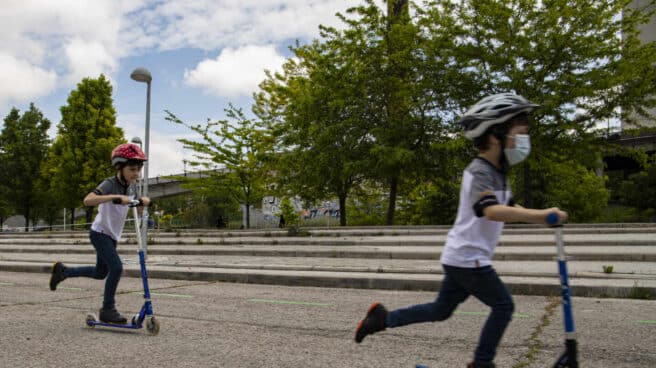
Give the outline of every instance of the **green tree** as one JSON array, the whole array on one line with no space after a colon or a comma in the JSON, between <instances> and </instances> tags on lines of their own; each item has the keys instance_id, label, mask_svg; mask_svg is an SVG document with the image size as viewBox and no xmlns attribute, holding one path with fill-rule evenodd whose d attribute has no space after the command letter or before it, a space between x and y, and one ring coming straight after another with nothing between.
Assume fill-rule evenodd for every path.
<instances>
[{"instance_id":1,"label":"green tree","mask_svg":"<svg viewBox=\"0 0 656 368\"><path fill-rule=\"evenodd\" d=\"M298 227L299 221L300 221L300 217L293 206L290 199L288 197L284 197L281 201L280 206L281 215L282 215L285 221L285 225L291 228Z\"/></svg>"},{"instance_id":2,"label":"green tree","mask_svg":"<svg viewBox=\"0 0 656 368\"><path fill-rule=\"evenodd\" d=\"M49 161L47 165L47 175L51 176L51 182L61 206L70 209L72 224L74 221L74 209L79 207L84 196L91 191L104 179L115 174L110 164L111 151L116 145L125 142L122 129L116 126L116 112L113 104L111 83L103 74L98 79L84 78L68 96L66 105L60 108L62 119L58 126L58 132L49 154ZM91 222L94 208L86 208L86 223Z\"/></svg>"},{"instance_id":3,"label":"green tree","mask_svg":"<svg viewBox=\"0 0 656 368\"><path fill-rule=\"evenodd\" d=\"M448 0L435 0L422 15L422 30L436 37L427 44L427 54L440 55L440 60L449 60L447 67L459 73L448 86L434 84L440 88L448 88L460 112L484 95L501 91L514 91L541 105L530 127L534 153L520 169L518 193L526 206L541 207L567 199L542 196L548 192L566 194L566 188L551 188L563 185L563 181L551 181L543 167L553 167L564 157L574 159L588 171L598 166L601 147L594 133L599 122L620 117L620 111L647 114L645 109L656 105L656 70L652 67L656 61L656 43L641 44L637 26L648 21L654 14L654 1L645 2L644 8L634 11L629 8L630 0L617 1L553 0L539 2L524 0L508 2L490 0L453 2ZM583 185L592 185L589 192L598 194L592 201L602 202L606 196L596 189L597 181L583 181ZM573 170L569 175L580 173L577 165L565 165ZM447 40L441 34L451 35ZM567 208L575 212L579 208Z\"/></svg>"},{"instance_id":4,"label":"green tree","mask_svg":"<svg viewBox=\"0 0 656 368\"><path fill-rule=\"evenodd\" d=\"M205 125L191 125L183 122L168 110L166 120L185 126L200 135L201 141L196 141L189 139L178 139L186 148L195 152L194 158L188 161L191 166L205 169L206 178L188 180L193 190L203 190L207 188L217 188L220 192L225 193L238 203L244 206L246 213L246 227L250 229L250 206L260 204L264 195L266 178L268 174L264 159L271 153L273 141L268 132L261 121L248 119L241 110L231 105L226 110L228 119L212 122L208 121Z\"/></svg>"},{"instance_id":5,"label":"green tree","mask_svg":"<svg viewBox=\"0 0 656 368\"><path fill-rule=\"evenodd\" d=\"M368 153L367 176L383 183L389 188L386 222L389 226L394 223L397 199L407 178L425 175L431 158L431 144L444 138L442 120L436 111L444 102L440 94L431 94L435 87L426 83L424 72L435 65L429 65L422 48L424 40L416 21L410 18L409 3L405 0L388 0L386 13L372 1L366 1L364 5L349 9L347 13L356 17L351 19L338 15L348 26L343 32L328 28L327 33L339 46L341 52L361 61L363 65L360 71L366 78L360 95L356 100L368 113L364 118L372 144Z\"/></svg>"},{"instance_id":6,"label":"green tree","mask_svg":"<svg viewBox=\"0 0 656 368\"><path fill-rule=\"evenodd\" d=\"M5 197L6 202L18 213L22 214L25 218L25 230L28 231L29 223L34 217L33 209L37 204L37 190L35 178L39 176L42 164L46 158L49 141L47 132L51 124L36 107L32 102L29 109L21 116L18 109L13 108L4 121L4 127L0 135L0 174L1 180L4 185Z\"/></svg>"},{"instance_id":7,"label":"green tree","mask_svg":"<svg viewBox=\"0 0 656 368\"><path fill-rule=\"evenodd\" d=\"M630 176L628 180L622 182L621 189L621 197L624 202L641 210L652 210L652 215L656 215L656 162L652 162L645 170Z\"/></svg>"},{"instance_id":8,"label":"green tree","mask_svg":"<svg viewBox=\"0 0 656 368\"><path fill-rule=\"evenodd\" d=\"M280 155L276 167L284 186L309 201L337 196L340 203L340 223L343 227L347 221L347 199L349 192L367 178L384 183L389 192L386 223L393 223L399 186L407 176L425 175L432 154L431 145L441 139L446 139L441 125L442 117L434 112L442 99L432 96L420 72L427 67L418 49L420 41L417 27L410 21L407 1L389 1L388 16L372 1L366 1L364 5L346 10L354 19L338 14L347 27L343 30L320 26L323 41L314 41L311 45L294 47L295 59L288 61L283 73L272 76L262 83L255 110L263 113L265 122L270 120L278 138Z\"/></svg>"},{"instance_id":9,"label":"green tree","mask_svg":"<svg viewBox=\"0 0 656 368\"><path fill-rule=\"evenodd\" d=\"M310 45L293 49L297 60L291 59L285 64L285 74L270 75L261 85L261 92L257 95L254 110L267 124L276 138L276 154L270 161L275 162L272 179L276 182L276 190L280 196L296 195L308 202L337 197L340 204L340 225L345 226L347 221L346 200L350 191L363 177L363 169L366 164L365 157L370 140L363 122L367 113L361 104L357 104L365 74L358 71L359 60L339 54L335 44L314 42Z\"/></svg>"},{"instance_id":10,"label":"green tree","mask_svg":"<svg viewBox=\"0 0 656 368\"><path fill-rule=\"evenodd\" d=\"M4 231L3 230L3 226L4 222L11 214L12 213L9 205L6 199L6 194L1 194L2 192L6 193L4 188L0 185L0 232Z\"/></svg>"},{"instance_id":11,"label":"green tree","mask_svg":"<svg viewBox=\"0 0 656 368\"><path fill-rule=\"evenodd\" d=\"M542 199L546 207L558 206L567 209L569 214L569 221L574 222L589 221L598 217L607 205L610 194L605 185L605 178L598 175L593 171L585 167L575 160L563 157L562 161L555 162L545 159L540 165L542 172L548 183L557 183L557 185L547 185L547 191Z\"/></svg>"}]
</instances>

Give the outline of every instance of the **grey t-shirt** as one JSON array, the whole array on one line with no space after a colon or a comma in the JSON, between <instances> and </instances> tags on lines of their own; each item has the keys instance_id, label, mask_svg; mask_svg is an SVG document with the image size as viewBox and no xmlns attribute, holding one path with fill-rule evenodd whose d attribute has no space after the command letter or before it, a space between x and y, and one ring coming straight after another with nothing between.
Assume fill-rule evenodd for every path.
<instances>
[{"instance_id":1,"label":"grey t-shirt","mask_svg":"<svg viewBox=\"0 0 656 368\"><path fill-rule=\"evenodd\" d=\"M114 240L119 241L121 237L125 221L126 216L129 210L128 206L124 205L118 205L111 202L104 202L99 205L98 213L91 227L94 231L106 234L113 238ZM136 198L136 184L125 185L120 182L117 177L112 177L104 180L94 191L97 195L106 195L115 194L126 195L132 199Z\"/></svg>"},{"instance_id":2,"label":"grey t-shirt","mask_svg":"<svg viewBox=\"0 0 656 368\"><path fill-rule=\"evenodd\" d=\"M491 265L493 253L503 229L504 223L490 220L484 217L483 212L484 208L497 204L512 205L512 194L509 188L507 176L484 158L476 157L463 172L457 217L453 226L447 235L446 243L441 259L441 263L452 266L470 268Z\"/></svg>"}]
</instances>

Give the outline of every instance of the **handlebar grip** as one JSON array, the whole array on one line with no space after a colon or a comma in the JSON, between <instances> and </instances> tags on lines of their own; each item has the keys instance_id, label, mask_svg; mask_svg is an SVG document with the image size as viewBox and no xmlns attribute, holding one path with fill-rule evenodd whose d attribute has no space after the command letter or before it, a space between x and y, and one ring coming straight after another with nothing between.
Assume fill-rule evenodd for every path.
<instances>
[{"instance_id":1,"label":"handlebar grip","mask_svg":"<svg viewBox=\"0 0 656 368\"><path fill-rule=\"evenodd\" d=\"M554 212L547 215L546 220L547 224L551 226L558 226L559 221L559 217L557 213Z\"/></svg>"}]
</instances>

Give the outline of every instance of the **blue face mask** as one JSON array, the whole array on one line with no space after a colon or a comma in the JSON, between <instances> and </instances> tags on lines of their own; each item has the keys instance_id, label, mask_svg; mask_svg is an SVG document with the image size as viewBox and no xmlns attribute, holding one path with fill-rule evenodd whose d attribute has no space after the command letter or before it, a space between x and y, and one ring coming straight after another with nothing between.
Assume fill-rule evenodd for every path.
<instances>
[{"instance_id":1,"label":"blue face mask","mask_svg":"<svg viewBox=\"0 0 656 368\"><path fill-rule=\"evenodd\" d=\"M517 134L513 136L515 140L515 148L505 148L504 151L506 158L508 162L511 166L519 163L525 160L528 156L530 152L531 148L530 140L530 136L526 134Z\"/></svg>"}]
</instances>

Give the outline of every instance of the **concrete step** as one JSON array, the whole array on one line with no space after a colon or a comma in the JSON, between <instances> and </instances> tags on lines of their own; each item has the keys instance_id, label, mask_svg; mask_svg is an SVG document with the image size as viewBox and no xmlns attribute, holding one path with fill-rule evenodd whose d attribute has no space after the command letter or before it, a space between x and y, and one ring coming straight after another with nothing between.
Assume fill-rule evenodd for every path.
<instances>
[{"instance_id":1,"label":"concrete step","mask_svg":"<svg viewBox=\"0 0 656 368\"><path fill-rule=\"evenodd\" d=\"M438 291L443 274L415 274L393 273L352 272L246 269L240 269L209 267L187 267L148 265L148 274L150 278L200 281L210 281L305 286L333 287L367 289L412 290ZM656 280L574 278L570 279L571 295L587 297L653 297L656 293ZM504 276L503 281L512 293L526 295L560 295L559 277L536 277ZM52 263L0 261L0 272L35 272L44 273L44 283L47 283L47 275L50 271ZM139 265L125 265L124 277L140 277ZM79 266L84 264L71 264L68 266Z\"/></svg>"},{"instance_id":2,"label":"concrete step","mask_svg":"<svg viewBox=\"0 0 656 368\"><path fill-rule=\"evenodd\" d=\"M442 246L318 246L314 245L300 246L233 245L210 245L162 246L156 245L148 247L148 255L155 255L253 256L284 257L310 257L396 259L430 259L437 260L441 258ZM656 247L650 246L626 246L608 247L568 246L566 249L569 259L584 261L619 261L656 262ZM523 247L504 246L496 248L493 260L536 261L554 259L556 250L554 246L539 246ZM38 253L61 254L94 254L96 250L89 244L77 245L48 245L0 246L0 253ZM122 245L120 249L122 253L130 252L130 248Z\"/></svg>"},{"instance_id":3,"label":"concrete step","mask_svg":"<svg viewBox=\"0 0 656 368\"><path fill-rule=\"evenodd\" d=\"M167 256L150 254L147 258L148 265L159 266L228 268L235 269L247 269L351 272L426 274L443 274L443 269L437 260L401 260L377 259L285 257L225 256L208 257L204 256L183 255ZM568 261L568 269L571 277L596 278L656 279L656 263L646 262L622 262ZM554 277L557 273L557 263L553 261L494 261L494 268L500 275L542 277ZM48 263L55 260L67 263L94 265L96 261L96 254L59 254L55 255L40 253L0 253L0 261ZM138 264L138 257L134 254L122 254L123 264ZM613 271L609 273L604 272L604 266L613 266Z\"/></svg>"},{"instance_id":4,"label":"concrete step","mask_svg":"<svg viewBox=\"0 0 656 368\"><path fill-rule=\"evenodd\" d=\"M451 226L393 226L391 227L361 227L301 228L311 235L317 237L368 236L434 235L446 235ZM284 229L237 230L193 229L182 229L174 231L166 231L158 229L150 229L149 234L158 238L197 237L223 238L256 237L287 237L288 231ZM564 229L564 234L608 234L647 233L656 234L656 223L640 223L636 224L568 224ZM81 230L77 231L49 231L27 232L0 232L0 238L44 238L48 239L67 238L88 238L88 230ZM552 230L543 226L533 225L511 225L505 225L504 234L508 235L515 234L551 234ZM133 230L126 229L125 236L134 236Z\"/></svg>"},{"instance_id":5,"label":"concrete step","mask_svg":"<svg viewBox=\"0 0 656 368\"><path fill-rule=\"evenodd\" d=\"M439 246L444 244L446 240L446 235L414 235L380 236L305 237L187 237L159 237L152 233L149 237L149 243L153 245L270 245L274 246L307 245L350 246L354 245L371 246ZM656 246L656 234L648 233L616 233L614 234L565 234L565 241L568 246L593 246L598 247L621 246ZM553 234L505 234L501 236L499 246L551 246L555 244ZM48 239L32 237L13 238L7 237L0 237L0 247L8 245L40 245L71 244L88 244L89 240L85 238L54 238ZM125 235L121 243L136 244L136 237L132 235Z\"/></svg>"}]
</instances>

